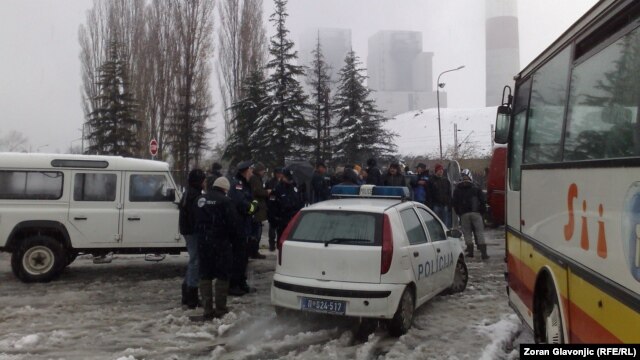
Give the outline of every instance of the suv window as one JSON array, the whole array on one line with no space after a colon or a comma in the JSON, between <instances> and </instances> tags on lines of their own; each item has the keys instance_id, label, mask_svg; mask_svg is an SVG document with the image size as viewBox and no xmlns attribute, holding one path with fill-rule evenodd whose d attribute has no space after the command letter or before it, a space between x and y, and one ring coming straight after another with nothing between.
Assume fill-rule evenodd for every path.
<instances>
[{"instance_id":1,"label":"suv window","mask_svg":"<svg viewBox=\"0 0 640 360\"><path fill-rule=\"evenodd\" d=\"M77 173L74 178L74 201L114 201L116 196L117 174L91 173Z\"/></svg>"},{"instance_id":2,"label":"suv window","mask_svg":"<svg viewBox=\"0 0 640 360\"><path fill-rule=\"evenodd\" d=\"M62 172L48 171L0 171L0 199L18 199L41 200L53 200L62 198L63 188L63 179L64 177Z\"/></svg>"},{"instance_id":3,"label":"suv window","mask_svg":"<svg viewBox=\"0 0 640 360\"><path fill-rule=\"evenodd\" d=\"M129 201L134 202L147 202L170 201L174 201L173 197L167 195L167 190L170 185L167 178L163 175L139 174L135 174L130 176L130 188Z\"/></svg>"},{"instance_id":4,"label":"suv window","mask_svg":"<svg viewBox=\"0 0 640 360\"><path fill-rule=\"evenodd\" d=\"M380 214L340 211L306 211L301 213L299 221L290 237L290 240L310 242L324 242L328 241L342 244L371 245L380 245L381 241L378 229L381 227Z\"/></svg>"},{"instance_id":5,"label":"suv window","mask_svg":"<svg viewBox=\"0 0 640 360\"><path fill-rule=\"evenodd\" d=\"M446 233L441 225L429 212L422 208L418 208L418 211L424 222L429 233L430 237L432 241L438 241L447 240Z\"/></svg>"},{"instance_id":6,"label":"suv window","mask_svg":"<svg viewBox=\"0 0 640 360\"><path fill-rule=\"evenodd\" d=\"M409 240L410 244L417 244L429 242L427 238L421 223L417 215L413 209L407 209L400 212L403 224Z\"/></svg>"}]
</instances>

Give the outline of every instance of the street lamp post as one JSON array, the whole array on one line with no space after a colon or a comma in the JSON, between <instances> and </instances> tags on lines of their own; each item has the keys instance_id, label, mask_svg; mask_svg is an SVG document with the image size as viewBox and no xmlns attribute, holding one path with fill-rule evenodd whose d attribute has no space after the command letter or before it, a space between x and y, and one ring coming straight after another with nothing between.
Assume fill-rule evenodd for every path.
<instances>
[{"instance_id":1,"label":"street lamp post","mask_svg":"<svg viewBox=\"0 0 640 360\"><path fill-rule=\"evenodd\" d=\"M465 67L465 65L464 65L459 66L459 67L441 72L438 77L437 80L437 85L436 89L437 93L437 104L438 118L439 136L439 140L440 160L444 159L443 158L442 149L442 143L441 120L440 114L439 93L439 88L443 88L446 84L440 82L440 77L445 73L454 71L459 70Z\"/></svg>"}]
</instances>

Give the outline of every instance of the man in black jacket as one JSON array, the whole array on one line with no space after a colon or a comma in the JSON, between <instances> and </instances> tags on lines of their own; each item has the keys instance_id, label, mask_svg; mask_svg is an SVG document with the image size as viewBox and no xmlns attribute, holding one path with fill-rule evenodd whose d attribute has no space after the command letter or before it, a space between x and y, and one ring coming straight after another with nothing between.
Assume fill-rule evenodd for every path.
<instances>
[{"instance_id":1,"label":"man in black jacket","mask_svg":"<svg viewBox=\"0 0 640 360\"><path fill-rule=\"evenodd\" d=\"M234 257L232 274L230 280L230 284L229 295L241 296L252 291L248 284L246 275L248 259L248 240L252 233L252 228L253 216L258 207L258 203L253 198L249 181L253 173L253 163L250 161L244 161L237 165L237 172L230 189L228 195L235 202L240 219L239 225L242 236L241 240L234 244L233 251Z\"/></svg>"},{"instance_id":2,"label":"man in black jacket","mask_svg":"<svg viewBox=\"0 0 640 360\"><path fill-rule=\"evenodd\" d=\"M279 233L277 231L277 224L275 212L275 197L274 192L275 188L280 181L283 176L282 172L283 168L279 167L275 167L273 171L273 176L265 185L265 189L270 190L270 194L267 200L267 218L269 225L268 242L269 240L269 249L272 253L276 248L276 242L279 237Z\"/></svg>"},{"instance_id":3,"label":"man in black jacket","mask_svg":"<svg viewBox=\"0 0 640 360\"><path fill-rule=\"evenodd\" d=\"M219 162L214 162L211 167L211 171L207 177L206 183L209 190L213 188L213 184L215 180L223 175L221 171L222 170L222 166Z\"/></svg>"},{"instance_id":4,"label":"man in black jacket","mask_svg":"<svg viewBox=\"0 0 640 360\"><path fill-rule=\"evenodd\" d=\"M448 178L444 174L444 167L440 164L436 164L434 169L435 171L435 175L430 177L430 186L432 206L430 206L432 209L445 224L449 228L452 226L451 221L451 184Z\"/></svg>"},{"instance_id":5,"label":"man in black jacket","mask_svg":"<svg viewBox=\"0 0 640 360\"><path fill-rule=\"evenodd\" d=\"M377 166L377 162L375 158L371 158L367 160L367 177L366 182L367 184L376 185L380 186L383 185L383 176L381 170Z\"/></svg>"},{"instance_id":6,"label":"man in black jacket","mask_svg":"<svg viewBox=\"0 0 640 360\"><path fill-rule=\"evenodd\" d=\"M202 194L205 177L205 173L200 169L192 169L188 175L188 187L182 197L179 207L179 227L180 233L185 237L189 259L185 278L182 284L182 304L191 309L195 309L198 304L199 262L198 259L196 227L197 200Z\"/></svg>"},{"instance_id":7,"label":"man in black jacket","mask_svg":"<svg viewBox=\"0 0 640 360\"><path fill-rule=\"evenodd\" d=\"M274 190L275 202L275 209L276 219L278 226L278 233L280 237L289 222L304 205L304 200L294 180L292 170L285 168L283 171L283 178Z\"/></svg>"},{"instance_id":8,"label":"man in black jacket","mask_svg":"<svg viewBox=\"0 0 640 360\"><path fill-rule=\"evenodd\" d=\"M453 196L453 206L460 219L466 245L466 253L467 257L474 257L473 235L475 235L476 244L481 253L483 261L489 258L486 249L486 245L484 235L484 226L482 214L486 211L486 202L484 194L473 182L471 173L469 169L464 169L461 174L462 180L456 187Z\"/></svg>"},{"instance_id":9,"label":"man in black jacket","mask_svg":"<svg viewBox=\"0 0 640 360\"><path fill-rule=\"evenodd\" d=\"M198 250L200 258L200 285L204 314L200 316L191 317L191 321L208 321L222 316L228 312L227 299L233 260L233 245L242 240L241 228L238 223L239 219L235 204L226 194L230 187L229 181L224 177L219 177L214 182L208 192L197 199L198 213L197 229L199 242ZM213 306L214 300L212 282L215 278L215 310Z\"/></svg>"},{"instance_id":10,"label":"man in black jacket","mask_svg":"<svg viewBox=\"0 0 640 360\"><path fill-rule=\"evenodd\" d=\"M330 198L331 192L331 187L330 178L326 174L326 165L322 162L318 162L317 164L311 180L311 186L312 194L310 203L315 203L327 200Z\"/></svg>"}]
</instances>

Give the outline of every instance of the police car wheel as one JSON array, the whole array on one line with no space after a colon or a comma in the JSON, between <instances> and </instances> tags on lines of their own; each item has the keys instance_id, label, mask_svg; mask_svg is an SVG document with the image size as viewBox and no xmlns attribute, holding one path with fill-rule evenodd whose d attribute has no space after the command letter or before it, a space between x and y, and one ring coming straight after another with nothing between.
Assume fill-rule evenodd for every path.
<instances>
[{"instance_id":1,"label":"police car wheel","mask_svg":"<svg viewBox=\"0 0 640 360\"><path fill-rule=\"evenodd\" d=\"M402 294L397 310L393 318L387 322L387 328L391 336L397 337L403 335L408 331L412 324L415 307L413 292L411 288L407 287Z\"/></svg>"},{"instance_id":2,"label":"police car wheel","mask_svg":"<svg viewBox=\"0 0 640 360\"><path fill-rule=\"evenodd\" d=\"M465 263L462 259L459 259L456 265L453 282L446 292L447 294L451 294L463 292L466 288L469 276L467 267Z\"/></svg>"},{"instance_id":3,"label":"police car wheel","mask_svg":"<svg viewBox=\"0 0 640 360\"><path fill-rule=\"evenodd\" d=\"M62 244L52 237L37 235L24 239L16 250L12 253L11 264L14 275L24 282L48 282L55 278L63 267L67 264L67 259Z\"/></svg>"}]
</instances>

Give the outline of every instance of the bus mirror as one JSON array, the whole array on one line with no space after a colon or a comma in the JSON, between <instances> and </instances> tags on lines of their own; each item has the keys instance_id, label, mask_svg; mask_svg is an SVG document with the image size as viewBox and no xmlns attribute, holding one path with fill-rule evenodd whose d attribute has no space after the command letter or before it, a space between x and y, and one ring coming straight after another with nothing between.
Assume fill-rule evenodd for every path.
<instances>
[{"instance_id":1,"label":"bus mirror","mask_svg":"<svg viewBox=\"0 0 640 360\"><path fill-rule=\"evenodd\" d=\"M495 143L502 144L506 144L508 140L508 136L509 128L511 113L511 108L506 105L502 105L497 108L497 113L495 131L494 139Z\"/></svg>"}]
</instances>

